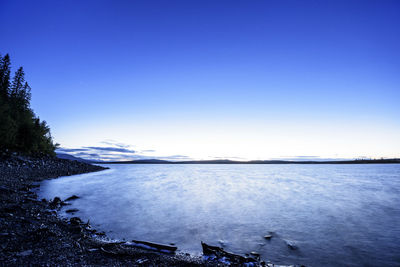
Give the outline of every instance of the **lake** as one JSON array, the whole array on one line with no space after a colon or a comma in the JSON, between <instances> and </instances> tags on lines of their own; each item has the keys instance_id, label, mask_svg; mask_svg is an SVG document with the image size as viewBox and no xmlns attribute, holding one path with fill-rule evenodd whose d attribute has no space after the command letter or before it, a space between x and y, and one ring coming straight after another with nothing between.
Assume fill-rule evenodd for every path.
<instances>
[{"instance_id":1,"label":"lake","mask_svg":"<svg viewBox=\"0 0 400 267\"><path fill-rule=\"evenodd\" d=\"M201 255L201 241L222 247L228 251L242 255L255 251L261 254L262 259L278 264L302 264L309 266L400 266L400 164L336 165L303 165L299 164L285 165L270 164L266 165L205 165L144 164L128 165L105 165L111 170L44 181L40 188L39 197L50 199L58 196L64 199L74 194L80 196L69 208L80 209L75 215L90 222L96 229L105 231L110 238L130 240L135 239L177 245L180 251ZM269 241L263 237L269 234L273 235ZM288 243L298 249L289 249ZM61 216L68 216L62 210Z\"/></svg>"}]
</instances>

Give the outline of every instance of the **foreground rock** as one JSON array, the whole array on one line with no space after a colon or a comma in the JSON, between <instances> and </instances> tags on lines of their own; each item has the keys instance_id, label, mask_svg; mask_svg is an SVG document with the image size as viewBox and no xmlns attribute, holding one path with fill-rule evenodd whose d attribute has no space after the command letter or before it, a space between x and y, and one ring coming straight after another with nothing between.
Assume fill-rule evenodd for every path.
<instances>
[{"instance_id":1,"label":"foreground rock","mask_svg":"<svg viewBox=\"0 0 400 267\"><path fill-rule=\"evenodd\" d=\"M91 228L89 223L82 222L78 217L74 217L69 220L56 217L56 211L64 202L57 197L51 201L40 201L31 189L37 186L37 182L45 179L103 170L103 167L72 161L50 157L32 158L14 155L0 158L0 266L83 266L87 265L110 266L190 266L208 265L199 258L195 258L185 255L166 255L133 247L124 246L120 243L108 241L105 237L99 238L93 237L105 235Z\"/></svg>"},{"instance_id":2,"label":"foreground rock","mask_svg":"<svg viewBox=\"0 0 400 267\"><path fill-rule=\"evenodd\" d=\"M250 257L246 257L236 254L225 251L224 249L216 246L212 246L207 244L203 242L201 242L201 243L203 250L203 254L208 256L218 261L229 264L232 264L236 266L239 265L247 265L256 266L260 264L261 264L258 252L257 254L255 258ZM262 264L265 265L264 261Z\"/></svg>"}]
</instances>

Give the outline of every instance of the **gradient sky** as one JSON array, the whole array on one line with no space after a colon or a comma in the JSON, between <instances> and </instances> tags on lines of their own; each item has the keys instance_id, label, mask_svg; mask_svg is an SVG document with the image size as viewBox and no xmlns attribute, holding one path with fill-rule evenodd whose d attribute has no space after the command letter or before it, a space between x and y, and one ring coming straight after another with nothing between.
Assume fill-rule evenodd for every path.
<instances>
[{"instance_id":1,"label":"gradient sky","mask_svg":"<svg viewBox=\"0 0 400 267\"><path fill-rule=\"evenodd\" d=\"M64 148L82 150L72 151L77 155L95 158L99 155L109 157L139 158L143 157L212 159L220 157L250 159L295 158L301 156L329 158L380 157L400 157L400 1L299 1L172 1L34 1L0 0L0 53L10 53L14 70L22 64L32 88L32 109L51 126L53 138Z\"/></svg>"}]
</instances>

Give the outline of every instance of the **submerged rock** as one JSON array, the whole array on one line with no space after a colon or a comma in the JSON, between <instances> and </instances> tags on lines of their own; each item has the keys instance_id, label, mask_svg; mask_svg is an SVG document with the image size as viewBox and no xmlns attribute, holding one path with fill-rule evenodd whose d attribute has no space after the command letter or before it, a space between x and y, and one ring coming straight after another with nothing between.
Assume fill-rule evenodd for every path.
<instances>
[{"instance_id":1,"label":"submerged rock","mask_svg":"<svg viewBox=\"0 0 400 267\"><path fill-rule=\"evenodd\" d=\"M79 199L79 197L75 195L73 195L64 200L67 201Z\"/></svg>"},{"instance_id":2,"label":"submerged rock","mask_svg":"<svg viewBox=\"0 0 400 267\"><path fill-rule=\"evenodd\" d=\"M286 241L286 243L289 249L293 250L297 250L298 248L298 246L292 241Z\"/></svg>"},{"instance_id":3,"label":"submerged rock","mask_svg":"<svg viewBox=\"0 0 400 267\"><path fill-rule=\"evenodd\" d=\"M73 209L70 209L66 210L66 213L74 213L79 211L79 209L75 209L77 208Z\"/></svg>"}]
</instances>

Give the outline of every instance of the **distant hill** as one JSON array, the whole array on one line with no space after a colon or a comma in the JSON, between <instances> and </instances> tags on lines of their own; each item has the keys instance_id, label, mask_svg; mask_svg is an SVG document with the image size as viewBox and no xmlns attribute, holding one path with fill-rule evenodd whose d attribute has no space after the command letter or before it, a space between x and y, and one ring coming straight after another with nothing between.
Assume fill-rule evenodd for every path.
<instances>
[{"instance_id":1,"label":"distant hill","mask_svg":"<svg viewBox=\"0 0 400 267\"><path fill-rule=\"evenodd\" d=\"M93 161L87 160L77 157L67 154L63 153L56 152L56 156L61 159L65 159L77 161L87 163L93 163Z\"/></svg>"},{"instance_id":2,"label":"distant hill","mask_svg":"<svg viewBox=\"0 0 400 267\"><path fill-rule=\"evenodd\" d=\"M155 159L138 159L140 160L126 161L114 161L108 162L102 161L94 162L92 163L107 164L165 164L176 163L170 161Z\"/></svg>"},{"instance_id":3,"label":"distant hill","mask_svg":"<svg viewBox=\"0 0 400 267\"><path fill-rule=\"evenodd\" d=\"M333 160L325 161L296 161L274 160L265 160L243 161L235 161L226 159L216 160L210 160L188 161L170 161L155 159L145 159L129 161L99 162L97 163L108 164L381 164L396 163L400 163L400 159L395 158L393 159L373 159L351 160L345 160L331 161Z\"/></svg>"}]
</instances>

